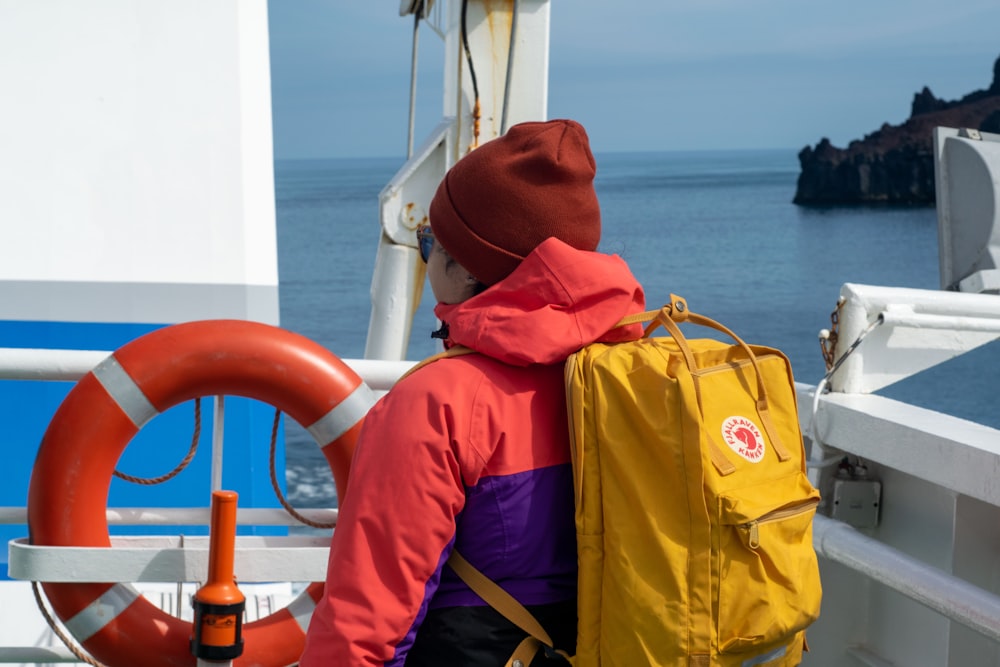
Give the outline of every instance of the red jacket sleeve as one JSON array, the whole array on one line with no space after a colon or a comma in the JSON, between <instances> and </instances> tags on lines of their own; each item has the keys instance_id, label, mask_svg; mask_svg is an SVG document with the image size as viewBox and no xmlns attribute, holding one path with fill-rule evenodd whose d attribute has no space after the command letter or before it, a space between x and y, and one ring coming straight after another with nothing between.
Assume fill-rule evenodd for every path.
<instances>
[{"instance_id":1,"label":"red jacket sleeve","mask_svg":"<svg viewBox=\"0 0 1000 667\"><path fill-rule=\"evenodd\" d=\"M454 396L468 393L448 391L452 403L436 398L442 386L454 385L447 363L437 362L402 380L369 412L361 432L331 546L325 590L310 623L300 667L329 667L333 665L401 665L437 584L441 567L453 543L456 517L466 503L462 471L480 465L471 451L461 452L462 432L468 432L468 409L453 404Z\"/></svg>"}]
</instances>

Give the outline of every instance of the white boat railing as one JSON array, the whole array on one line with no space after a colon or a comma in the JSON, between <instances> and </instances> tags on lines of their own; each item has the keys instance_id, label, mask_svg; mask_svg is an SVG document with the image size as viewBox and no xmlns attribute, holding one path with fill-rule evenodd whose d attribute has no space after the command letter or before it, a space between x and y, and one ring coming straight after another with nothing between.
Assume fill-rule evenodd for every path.
<instances>
[{"instance_id":1,"label":"white boat railing","mask_svg":"<svg viewBox=\"0 0 1000 667\"><path fill-rule=\"evenodd\" d=\"M890 468L952 493L1000 506L1000 487L994 483L1000 468L1000 431L874 395L831 393L819 397L815 416L808 408L800 410L802 432L819 434L823 446L813 446L813 459L830 458L830 452L856 455L875 465ZM836 520L818 515L814 524L814 546L823 558L837 562L995 641L1000 641L1000 596ZM75 574L70 580L186 581L203 570L208 548L204 538L114 538L114 549L84 549L72 547L31 547L23 538L9 544L11 577L24 580L68 580L55 562L72 549ZM323 578L328 537L322 536L240 538L236 548L243 582L283 580L311 581ZM94 351L0 349L0 379L43 380L75 380L110 353ZM207 508L108 508L108 524L169 525L208 524ZM386 390L414 362L344 361L375 389ZM76 657L57 648L0 647L0 663L43 662L77 662ZM281 509L243 508L238 511L239 525L292 525L296 522ZM27 521L24 507L1 507L1 524L22 524ZM800 406L812 406L815 387L801 384L796 386ZM336 517L336 510L302 510L308 518L327 522ZM881 446L886 442L907 442L907 448ZM813 432L811 419L818 420Z\"/></svg>"},{"instance_id":2,"label":"white boat railing","mask_svg":"<svg viewBox=\"0 0 1000 667\"><path fill-rule=\"evenodd\" d=\"M77 350L58 350L35 348L0 348L0 380L28 380L77 381L113 352L107 351ZM344 363L357 373L374 391L387 391L397 379L417 362L410 361L387 361L368 359L343 359Z\"/></svg>"},{"instance_id":3,"label":"white boat railing","mask_svg":"<svg viewBox=\"0 0 1000 667\"><path fill-rule=\"evenodd\" d=\"M818 554L853 569L974 630L993 640L1000 641L1000 597L911 557L862 534L846 524L817 514L813 524L813 542Z\"/></svg>"},{"instance_id":4,"label":"white boat railing","mask_svg":"<svg viewBox=\"0 0 1000 667\"><path fill-rule=\"evenodd\" d=\"M210 507L179 508L157 507L109 507L106 511L106 518L109 525L147 525L151 526L210 525ZM274 508L237 508L237 525L250 526L296 526L301 524L289 515L284 509ZM297 509L298 513L311 521L326 524L335 522L337 517L337 509L305 509ZM0 524L27 524L27 512L25 507L0 507Z\"/></svg>"},{"instance_id":5,"label":"white boat railing","mask_svg":"<svg viewBox=\"0 0 1000 667\"><path fill-rule=\"evenodd\" d=\"M83 664L68 649L57 647L50 648L36 647L0 647L0 663L5 664L35 664L68 663Z\"/></svg>"},{"instance_id":6,"label":"white boat railing","mask_svg":"<svg viewBox=\"0 0 1000 667\"><path fill-rule=\"evenodd\" d=\"M209 569L209 536L111 536L111 548L33 546L25 537L9 542L9 575L14 579L25 581L64 582L146 582L167 583L203 581ZM297 536L236 536L235 566L241 584L278 581L297 582L321 581L325 579L330 539L328 535Z\"/></svg>"},{"instance_id":7,"label":"white boat railing","mask_svg":"<svg viewBox=\"0 0 1000 667\"><path fill-rule=\"evenodd\" d=\"M996 483L1000 465L1000 430L876 395L828 393L815 400L815 386L796 383L798 406L817 406L815 414L807 407L799 412L801 431L818 439L822 444L810 443L813 481L824 493L825 510L829 512L828 483L835 472L829 463L843 456L855 457L889 478L890 493L899 498L888 512L898 520L900 511L924 511L928 529L970 522L968 506L1000 508L1000 487ZM858 529L818 513L814 522L813 544L819 555L892 590L996 642L1000 642L1000 596L969 581L966 577L975 577L984 585L992 585L991 576L971 564L959 562L947 539L935 546L932 539L893 531L891 519L882 519L887 528ZM920 510L899 510L912 505L914 496L929 498ZM945 570L949 567L963 572L961 577ZM888 510L883 496L882 514ZM831 590L832 595L842 595L842 591ZM956 543L960 538L948 535ZM862 599L862 591L853 592Z\"/></svg>"},{"instance_id":8,"label":"white boat railing","mask_svg":"<svg viewBox=\"0 0 1000 667\"><path fill-rule=\"evenodd\" d=\"M837 357L845 356L842 366L830 379L832 390L851 394L868 394L997 339L1000 335L1000 299L997 295L892 287L848 283L842 286ZM865 339L860 348L848 353L848 349L860 338Z\"/></svg>"}]
</instances>

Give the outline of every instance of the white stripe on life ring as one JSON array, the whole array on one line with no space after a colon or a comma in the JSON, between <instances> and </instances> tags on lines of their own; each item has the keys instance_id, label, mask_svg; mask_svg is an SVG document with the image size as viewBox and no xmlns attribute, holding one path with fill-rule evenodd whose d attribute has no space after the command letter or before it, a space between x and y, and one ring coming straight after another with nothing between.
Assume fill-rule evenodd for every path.
<instances>
[{"instance_id":1,"label":"white stripe on life ring","mask_svg":"<svg viewBox=\"0 0 1000 667\"><path fill-rule=\"evenodd\" d=\"M296 621L305 635L307 631L312 614L315 609L316 604L307 591L303 591L300 595L295 598L286 608Z\"/></svg>"},{"instance_id":2,"label":"white stripe on life ring","mask_svg":"<svg viewBox=\"0 0 1000 667\"><path fill-rule=\"evenodd\" d=\"M64 623L66 627L77 640L82 643L86 641L101 630L112 621L141 595L131 586L117 583L94 600L90 604Z\"/></svg>"},{"instance_id":3,"label":"white stripe on life ring","mask_svg":"<svg viewBox=\"0 0 1000 667\"><path fill-rule=\"evenodd\" d=\"M376 401L375 393L363 382L331 410L311 425L306 428L321 447L334 442L365 417L368 411Z\"/></svg>"},{"instance_id":4,"label":"white stripe on life ring","mask_svg":"<svg viewBox=\"0 0 1000 667\"><path fill-rule=\"evenodd\" d=\"M93 373L108 394L131 420L136 427L140 429L154 417L159 414L158 410L154 407L139 387L121 366L113 355L108 357L94 368Z\"/></svg>"}]
</instances>

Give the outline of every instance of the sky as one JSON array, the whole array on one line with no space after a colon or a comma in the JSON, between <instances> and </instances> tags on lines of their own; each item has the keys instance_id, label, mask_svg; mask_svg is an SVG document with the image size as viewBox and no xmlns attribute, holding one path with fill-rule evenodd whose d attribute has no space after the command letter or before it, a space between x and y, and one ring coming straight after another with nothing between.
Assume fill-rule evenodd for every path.
<instances>
[{"instance_id":1,"label":"sky","mask_svg":"<svg viewBox=\"0 0 1000 667\"><path fill-rule=\"evenodd\" d=\"M578 119L587 129L594 152L783 148L798 150L828 137L837 147L877 130L883 123L900 124L908 118L914 94L927 85L937 97L951 100L991 85L995 60L1000 56L1000 0L603 0L552 0L548 116ZM275 158L406 157L413 17L399 17L399 0L269 0L273 124ZM417 146L441 118L442 39L426 27L420 30L415 141Z\"/></svg>"}]
</instances>

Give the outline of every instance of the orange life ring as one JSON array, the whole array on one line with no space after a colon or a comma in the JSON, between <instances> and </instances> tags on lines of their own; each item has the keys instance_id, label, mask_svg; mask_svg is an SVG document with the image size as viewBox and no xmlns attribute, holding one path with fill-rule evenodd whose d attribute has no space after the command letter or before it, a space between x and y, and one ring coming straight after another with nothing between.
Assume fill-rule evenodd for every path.
<instances>
[{"instance_id":1,"label":"orange life ring","mask_svg":"<svg viewBox=\"0 0 1000 667\"><path fill-rule=\"evenodd\" d=\"M112 473L122 451L147 421L172 406L201 396L236 395L263 401L285 412L309 430L321 447L330 466L339 498L345 490L351 457L363 417L374 400L371 390L352 369L323 347L299 335L270 325L238 320L210 320L168 326L145 335L121 347L76 384L56 412L42 440L29 486L28 517L31 542L37 545L111 547L105 511ZM189 649L192 624L162 611L141 597L131 585L111 583L49 583L42 585L56 613L80 643L98 660L114 666L178 667L197 664ZM304 645L305 630L313 608L322 595L323 583L313 583L289 606L243 627L244 653L233 664L241 666L279 667L296 663Z\"/></svg>"}]
</instances>

